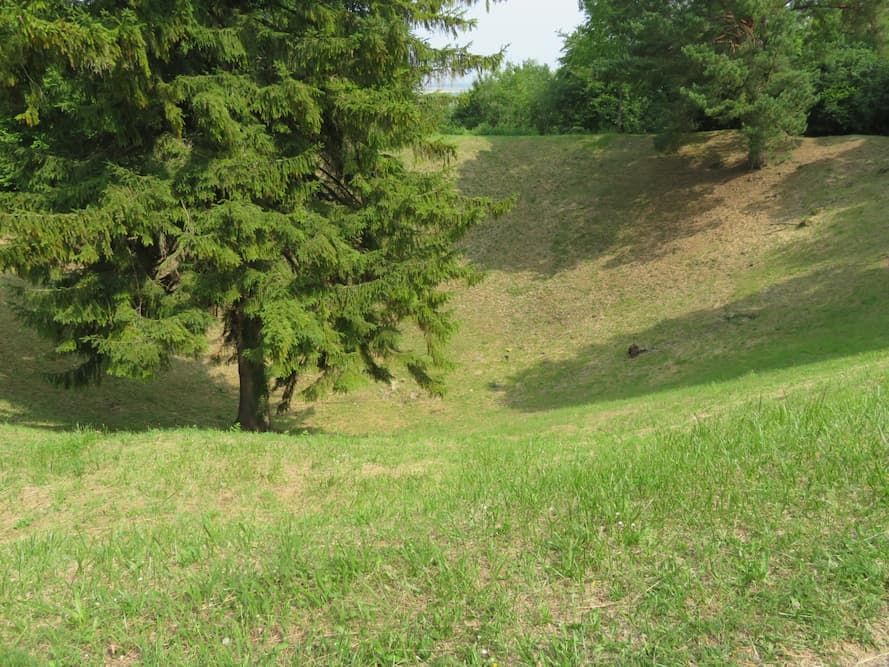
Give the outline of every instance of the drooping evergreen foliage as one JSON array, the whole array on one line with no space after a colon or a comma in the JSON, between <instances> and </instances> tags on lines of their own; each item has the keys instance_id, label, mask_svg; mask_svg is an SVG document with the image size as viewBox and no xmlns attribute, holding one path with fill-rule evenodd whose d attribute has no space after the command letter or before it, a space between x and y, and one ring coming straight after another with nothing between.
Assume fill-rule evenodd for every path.
<instances>
[{"instance_id":1,"label":"drooping evergreen foliage","mask_svg":"<svg viewBox=\"0 0 889 667\"><path fill-rule=\"evenodd\" d=\"M241 388L238 422L250 431L269 428L269 388L282 386L285 406L299 387L310 397L345 386L356 373L387 379L386 360L398 355L402 322L414 321L426 338L426 353L402 357L413 376L430 390L438 387L433 369L442 362L442 345L453 328L441 283L473 276L453 246L468 227L500 209L499 204L461 197L443 175L409 171L397 156L405 147L445 157L448 147L425 140L433 125L420 99L421 83L431 74L491 67L493 63L458 48L434 49L411 32L416 25L455 32L468 26L460 9L473 0L385 0L370 2L279 0L204 3L193 0L43 0L14 0L0 4L0 265L26 279L15 298L19 315L57 343L56 352L78 360L60 379L72 384L98 380L104 374L143 378L165 367L173 355L199 353L217 313L238 362Z\"/></svg>"}]
</instances>

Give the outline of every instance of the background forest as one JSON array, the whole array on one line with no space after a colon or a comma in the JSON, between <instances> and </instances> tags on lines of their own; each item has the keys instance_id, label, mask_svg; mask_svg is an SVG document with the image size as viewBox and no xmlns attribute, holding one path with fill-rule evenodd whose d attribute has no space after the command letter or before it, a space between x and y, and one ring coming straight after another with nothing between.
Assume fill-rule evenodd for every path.
<instances>
[{"instance_id":1,"label":"background forest","mask_svg":"<svg viewBox=\"0 0 889 667\"><path fill-rule=\"evenodd\" d=\"M752 166L761 166L770 145L787 135L889 134L889 59L886 3L875 0L849 2L750 0L675 2L621 2L617 0L585 0L586 22L567 37L559 67L554 71L531 60L479 77L470 90L458 96L440 96L445 131L469 131L479 134L549 134L591 132L658 133L667 148L680 133L693 130L742 129L749 140Z\"/></svg>"}]
</instances>

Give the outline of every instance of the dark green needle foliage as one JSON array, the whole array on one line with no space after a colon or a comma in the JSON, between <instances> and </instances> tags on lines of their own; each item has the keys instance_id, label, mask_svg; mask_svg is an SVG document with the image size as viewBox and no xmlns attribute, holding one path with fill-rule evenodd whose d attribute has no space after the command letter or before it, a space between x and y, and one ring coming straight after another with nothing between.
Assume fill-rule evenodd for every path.
<instances>
[{"instance_id":1,"label":"dark green needle foliage","mask_svg":"<svg viewBox=\"0 0 889 667\"><path fill-rule=\"evenodd\" d=\"M238 364L241 385L238 421L245 430L269 428L269 391L282 386L285 406L298 389L311 398L346 386L360 373L386 380L388 362L398 355L421 385L436 391L443 343L453 328L442 283L473 277L454 246L466 229L503 206L459 195L445 176L407 170L399 156L408 148L446 158L449 148L426 139L432 128L419 95L423 80L433 74L489 68L495 63L458 49L433 49L412 32L418 25L456 32L468 26L460 8L473 0L386 0L369 2L282 0L200 2L196 0L14 0L0 4L0 265L24 278L15 299L20 317L57 343L56 352L77 359L58 379L73 386L105 376L146 377L166 367L173 355L196 354L205 348L208 329L220 318ZM414 322L427 340L425 353L400 353L400 334L405 322Z\"/></svg>"}]
</instances>

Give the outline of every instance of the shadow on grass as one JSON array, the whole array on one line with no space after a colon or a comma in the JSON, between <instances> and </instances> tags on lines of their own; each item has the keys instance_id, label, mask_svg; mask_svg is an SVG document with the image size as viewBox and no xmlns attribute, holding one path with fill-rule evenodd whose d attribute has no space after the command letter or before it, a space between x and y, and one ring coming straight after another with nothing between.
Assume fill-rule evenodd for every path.
<instances>
[{"instance_id":1,"label":"shadow on grass","mask_svg":"<svg viewBox=\"0 0 889 667\"><path fill-rule=\"evenodd\" d=\"M889 235L885 221L885 213L889 199L889 137L834 137L818 140L819 145L829 156L787 168L789 172L774 189L771 202L750 202L743 210L749 214L766 212L773 221L773 233L791 234L799 228L815 228L818 233L796 238L789 251L782 258L782 265L791 271L823 263L855 265L865 255L873 251L875 243L885 242L885 251L889 254ZM825 213L831 213L829 226L825 226Z\"/></svg>"},{"instance_id":2,"label":"shadow on grass","mask_svg":"<svg viewBox=\"0 0 889 667\"><path fill-rule=\"evenodd\" d=\"M501 391L504 404L520 411L534 411L636 397L666 390L728 380L750 373L795 367L889 347L889 308L885 307L889 286L889 230L884 212L889 204L889 162L886 138L843 138L820 141L813 149L826 156L797 166L791 161L774 168L785 175L767 189L768 199L751 201L740 208L749 214L761 214L772 222L762 233L796 234L800 221L808 231L763 257L768 287L720 308L702 308L620 337L589 344L572 358L540 362L511 376ZM657 235L639 233L610 263L652 257ZM674 225L693 212L693 204L683 205L678 215L667 199L660 203L667 234L694 233L693 227L677 231ZM689 165L681 178L687 178L686 191L707 192L714 181L705 179L702 186L693 186L695 174L702 175L701 166ZM635 359L628 358L628 347L633 343L652 350ZM706 286L701 286L701 302L706 304ZM725 167L716 170L725 177Z\"/></svg>"},{"instance_id":3,"label":"shadow on grass","mask_svg":"<svg viewBox=\"0 0 889 667\"><path fill-rule=\"evenodd\" d=\"M546 278L586 260L605 255L610 257L609 266L653 259L667 251L668 242L696 234L714 221L694 222L721 202L712 195L716 186L746 174L743 153L738 150L739 136L700 134L692 138L690 149L674 155L655 155L650 136L554 137L490 137L491 149L460 165L460 187L463 192L498 198L519 194L515 207L506 217L471 231L466 247L469 258L482 269L532 272Z\"/></svg>"},{"instance_id":4,"label":"shadow on grass","mask_svg":"<svg viewBox=\"0 0 889 667\"><path fill-rule=\"evenodd\" d=\"M191 427L228 429L231 425L237 410L237 389L213 376L209 363L193 360L175 360L170 369L148 382L107 377L99 386L68 390L50 384L44 375L53 368L53 361L46 356L52 347L33 332L15 321L4 299L0 296L0 395L0 423L64 430L80 427L92 427L116 431L122 430L135 431L153 428Z\"/></svg>"},{"instance_id":5,"label":"shadow on grass","mask_svg":"<svg viewBox=\"0 0 889 667\"><path fill-rule=\"evenodd\" d=\"M889 308L884 307L889 274L885 268L854 269L853 267L825 269L786 280L751 297L740 299L723 308L698 310L677 318L663 320L654 326L622 338L589 345L572 358L556 361L544 361L511 376L501 389L503 402L513 409L530 412L637 397L672 389L730 380L751 373L784 369L889 348ZM635 359L628 358L628 346L635 343L650 350Z\"/></svg>"}]
</instances>

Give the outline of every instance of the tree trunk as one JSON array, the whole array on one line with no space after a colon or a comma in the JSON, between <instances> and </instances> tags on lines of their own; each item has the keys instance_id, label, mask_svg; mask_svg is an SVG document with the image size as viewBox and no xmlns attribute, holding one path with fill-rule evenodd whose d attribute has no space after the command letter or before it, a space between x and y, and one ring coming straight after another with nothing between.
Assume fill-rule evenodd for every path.
<instances>
[{"instance_id":1,"label":"tree trunk","mask_svg":"<svg viewBox=\"0 0 889 667\"><path fill-rule=\"evenodd\" d=\"M743 129L747 136L748 158L748 167L752 170L758 170L763 168L767 165L768 159L770 128L766 119L758 117L754 117L744 122Z\"/></svg>"},{"instance_id":2,"label":"tree trunk","mask_svg":"<svg viewBox=\"0 0 889 667\"><path fill-rule=\"evenodd\" d=\"M256 351L261 345L261 324L259 320L247 316L239 310L232 314L230 335L236 346L239 377L239 401L237 423L243 431L264 432L271 428L270 417L268 384L265 374L264 364L256 356Z\"/></svg>"},{"instance_id":3,"label":"tree trunk","mask_svg":"<svg viewBox=\"0 0 889 667\"><path fill-rule=\"evenodd\" d=\"M748 154L748 165L751 170L758 170L762 169L767 165L768 161L767 151L764 149L751 149Z\"/></svg>"},{"instance_id":4,"label":"tree trunk","mask_svg":"<svg viewBox=\"0 0 889 667\"><path fill-rule=\"evenodd\" d=\"M618 110L617 127L617 131L622 134L623 131L624 100L624 88L622 83L619 86Z\"/></svg>"}]
</instances>

